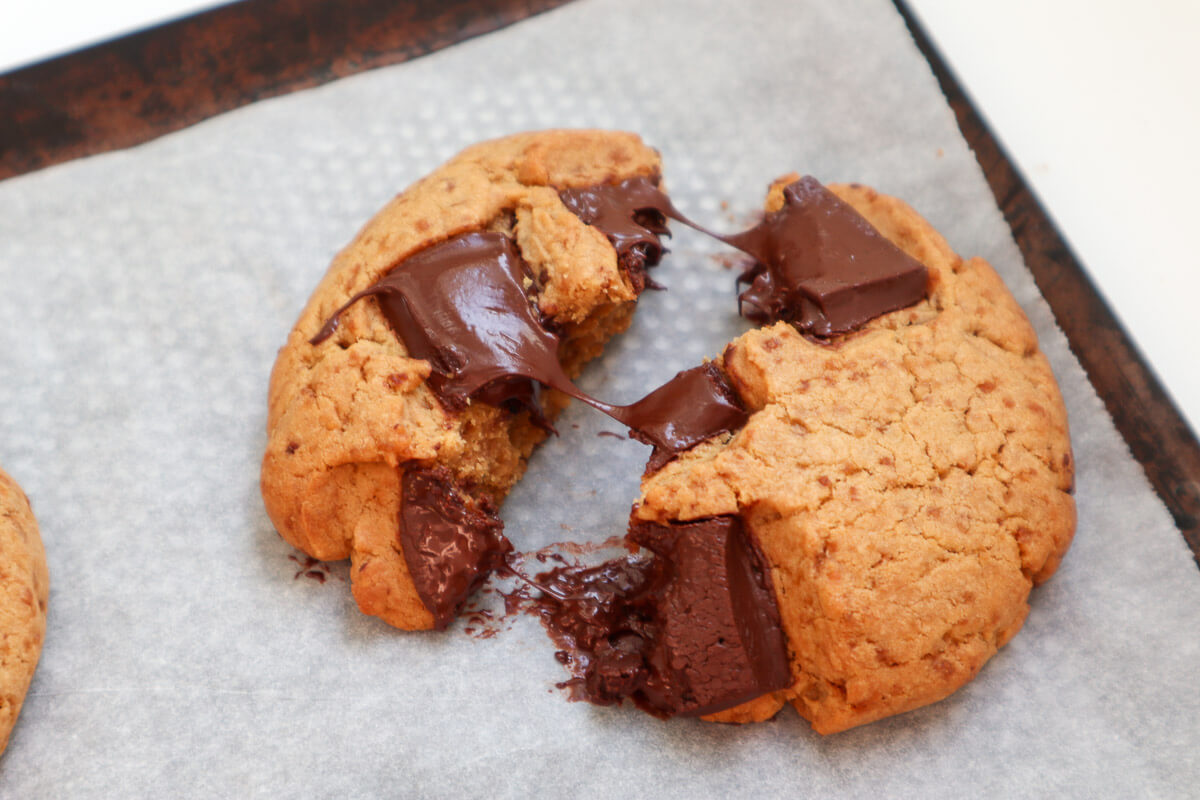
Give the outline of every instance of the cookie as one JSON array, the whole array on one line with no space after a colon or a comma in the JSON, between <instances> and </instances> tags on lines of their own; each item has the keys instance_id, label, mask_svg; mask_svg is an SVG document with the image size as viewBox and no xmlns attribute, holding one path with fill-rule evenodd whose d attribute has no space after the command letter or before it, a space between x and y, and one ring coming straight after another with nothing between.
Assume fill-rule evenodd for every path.
<instances>
[{"instance_id":1,"label":"cookie","mask_svg":"<svg viewBox=\"0 0 1200 800\"><path fill-rule=\"evenodd\" d=\"M11 731L16 722L40 655L44 638L49 582L43 545L28 499L14 481L0 469L0 635L0 754L6 748Z\"/></svg>"},{"instance_id":2,"label":"cookie","mask_svg":"<svg viewBox=\"0 0 1200 800\"><path fill-rule=\"evenodd\" d=\"M659 188L656 156L627 134L549 132L512 137L472 148L396 199L340 254L294 330L273 372L262 493L281 535L316 558L352 557L353 591L362 609L404 628L445 627L489 573L505 569L538 590L532 604L559 645L574 696L604 705L630 700L651 714L743 722L768 719L789 701L824 734L938 701L967 681L1022 625L1031 588L1053 574L1074 533L1073 463L1062 400L1029 323L994 272L982 259L961 260L932 227L904 204L861 186L822 187L815 179L786 176L770 189L764 220L745 233L714 236L754 257L738 301L744 317L763 326L732 341L719 359L684 372L631 406L614 406L580 392L570 378L628 318L671 219L690 225ZM520 573L495 511L568 396L628 424L635 438L654 446L626 539L630 554L594 567L560 566L534 577Z\"/></svg>"},{"instance_id":3,"label":"cookie","mask_svg":"<svg viewBox=\"0 0 1200 800\"><path fill-rule=\"evenodd\" d=\"M495 524L495 508L524 470L527 459L567 399L529 376L555 372L541 383L573 391L568 380L601 351L605 340L628 327L638 294L648 281L644 270L662 255L663 216L635 199L614 215L614 187L653 187L661 171L658 155L632 134L595 131L553 131L512 136L468 149L394 199L339 253L305 308L274 363L269 390L268 442L261 473L262 496L270 517L285 540L321 561L351 558L352 591L362 611L404 629L444 628L468 594L509 548ZM398 529L403 498L422 522ZM471 543L449 557L444 543L464 539Z\"/></svg>"},{"instance_id":4,"label":"cookie","mask_svg":"<svg viewBox=\"0 0 1200 800\"><path fill-rule=\"evenodd\" d=\"M1074 533L1073 466L1065 409L1056 383L1028 320L993 269L981 258L961 259L932 227L903 202L856 184L830 188L892 243L928 269L926 297L915 304L850 326L853 332L813 336L834 314L803 313L744 334L729 345L718 362L750 413L745 427L688 450L645 476L633 516L637 523L671 524L735 517L747 528L766 561L787 643L792 684L714 718L733 721L765 720L788 701L821 733L832 733L941 700L975 676L984 663L1018 632L1027 614L1030 590L1053 575ZM774 316L760 265L746 275L755 312ZM773 185L767 201L768 218L783 208L793 175Z\"/></svg>"}]
</instances>

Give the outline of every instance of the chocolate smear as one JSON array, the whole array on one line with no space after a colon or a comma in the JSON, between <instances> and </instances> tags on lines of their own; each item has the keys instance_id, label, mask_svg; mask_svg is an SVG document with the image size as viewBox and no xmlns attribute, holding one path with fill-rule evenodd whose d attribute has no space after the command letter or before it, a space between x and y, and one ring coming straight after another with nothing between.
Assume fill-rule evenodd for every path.
<instances>
[{"instance_id":1,"label":"chocolate smear","mask_svg":"<svg viewBox=\"0 0 1200 800\"><path fill-rule=\"evenodd\" d=\"M613 184L604 184L561 190L559 195L564 205L586 224L593 226L605 234L616 251L620 267L624 270L635 290L639 295L646 286L657 289L662 287L647 278L646 269L659 263L664 253L660 237L671 235L665 221L668 216L678 218L678 214L664 193L657 187L657 179L639 176Z\"/></svg>"},{"instance_id":2,"label":"chocolate smear","mask_svg":"<svg viewBox=\"0 0 1200 800\"><path fill-rule=\"evenodd\" d=\"M410 465L403 468L398 539L417 593L434 618L435 627L440 630L448 626L471 594L478 588L492 571L503 565L505 555L512 551L512 545L502 533L503 525L488 502L474 502L456 488L448 470L441 467L431 469Z\"/></svg>"},{"instance_id":3,"label":"chocolate smear","mask_svg":"<svg viewBox=\"0 0 1200 800\"><path fill-rule=\"evenodd\" d=\"M747 232L718 238L756 258L756 263L738 279L750 287L739 295L739 313L759 325L782 320L793 324L802 332L822 338L847 332L880 315L918 302L926 296L928 273L926 267L892 243L856 211L809 175L784 188L784 205Z\"/></svg>"},{"instance_id":4,"label":"chocolate smear","mask_svg":"<svg viewBox=\"0 0 1200 800\"><path fill-rule=\"evenodd\" d=\"M764 559L738 517L724 516L688 523L633 523L628 539L654 554L633 554L593 567L560 567L536 576L545 593L533 605L553 638L564 648L558 657L575 676L567 682L575 698L609 706L628 698L645 711L661 717L708 715L791 685L791 677L784 635Z\"/></svg>"}]
</instances>

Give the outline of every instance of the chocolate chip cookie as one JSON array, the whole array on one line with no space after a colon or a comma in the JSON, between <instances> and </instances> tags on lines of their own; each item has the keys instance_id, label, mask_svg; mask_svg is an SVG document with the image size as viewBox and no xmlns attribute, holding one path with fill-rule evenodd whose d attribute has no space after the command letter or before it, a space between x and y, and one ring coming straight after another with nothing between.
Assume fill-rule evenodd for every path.
<instances>
[{"instance_id":1,"label":"chocolate chip cookie","mask_svg":"<svg viewBox=\"0 0 1200 800\"><path fill-rule=\"evenodd\" d=\"M353 591L362 609L404 629L446 627L471 592L495 569L515 574L537 590L533 606L561 647L574 696L606 705L629 699L650 713L742 722L768 719L789 701L824 734L935 702L965 683L1022 625L1031 588L1053 574L1074 533L1073 467L1062 399L1028 322L994 271L981 259L959 259L935 230L902 202L857 185L825 187L814 179L787 175L770 188L763 221L744 233L714 236L752 256L738 307L758 328L731 342L719 359L681 373L631 406L614 406L582 393L570 379L627 320L659 257L668 218L705 230L681 215L658 186L658 157L627 133L553 132L512 137L468 150L393 201L338 257L282 350L271 381L268 448L261 478L266 505L283 537L316 558L352 558ZM519 573L495 511L568 396L628 424L634 437L654 446L626 537L631 555L594 567L562 566L533 577Z\"/></svg>"}]
</instances>

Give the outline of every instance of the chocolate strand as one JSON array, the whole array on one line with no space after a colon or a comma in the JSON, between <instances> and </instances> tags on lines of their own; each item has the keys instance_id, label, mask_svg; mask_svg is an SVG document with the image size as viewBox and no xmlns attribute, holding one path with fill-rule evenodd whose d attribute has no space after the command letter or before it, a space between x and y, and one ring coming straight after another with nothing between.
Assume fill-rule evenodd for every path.
<instances>
[{"instance_id":1,"label":"chocolate strand","mask_svg":"<svg viewBox=\"0 0 1200 800\"><path fill-rule=\"evenodd\" d=\"M927 293L928 269L885 238L865 218L812 177L806 176L784 188L784 208L767 215L759 225L737 234L719 234L684 216L649 178L640 177L617 184L562 191L563 202L588 223L604 230L619 252L643 245L646 228L640 227L630 214L652 213L659 222L671 218L752 256L756 262L738 280L751 286L739 295L739 314L758 324L787 320L803 332L822 337L846 333L883 314L919 302Z\"/></svg>"}]
</instances>

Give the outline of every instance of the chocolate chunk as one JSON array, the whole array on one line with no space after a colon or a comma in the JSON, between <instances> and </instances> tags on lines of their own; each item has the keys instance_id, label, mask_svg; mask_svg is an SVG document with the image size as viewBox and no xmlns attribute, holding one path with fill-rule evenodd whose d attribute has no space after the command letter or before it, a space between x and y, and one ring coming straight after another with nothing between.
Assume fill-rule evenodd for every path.
<instances>
[{"instance_id":1,"label":"chocolate chunk","mask_svg":"<svg viewBox=\"0 0 1200 800\"><path fill-rule=\"evenodd\" d=\"M665 194L657 188L657 180L642 176L628 179L616 184L599 184L588 187L560 190L561 202L585 223L593 226L605 234L616 250L619 264L639 294L645 286L661 288L647 279L645 269L659 264L664 252L660 237L670 235L665 218L677 215Z\"/></svg>"},{"instance_id":2,"label":"chocolate chunk","mask_svg":"<svg viewBox=\"0 0 1200 800\"><path fill-rule=\"evenodd\" d=\"M628 539L653 551L653 557L633 555L590 568L560 567L537 577L547 588L536 607L550 634L565 648L575 677L569 683L576 697L607 706L628 697L644 710L659 716L697 716L715 713L791 685L786 646L766 564L738 517L727 516L668 526L642 522L633 524Z\"/></svg>"},{"instance_id":3,"label":"chocolate chunk","mask_svg":"<svg viewBox=\"0 0 1200 800\"><path fill-rule=\"evenodd\" d=\"M784 206L747 232L718 238L756 258L756 263L738 279L750 287L739 295L739 312L753 323L762 324L783 320L792 323L801 331L821 338L847 332L882 314L916 303L925 297L928 277L926 268L887 239L851 207L811 177L805 177L784 188Z\"/></svg>"},{"instance_id":4,"label":"chocolate chunk","mask_svg":"<svg viewBox=\"0 0 1200 800\"><path fill-rule=\"evenodd\" d=\"M652 471L658 469L678 454L718 434L739 429L746 423L748 416L740 399L716 364L710 362L679 373L672 379L640 400L613 413L614 417L631 428L633 438L655 447L647 468Z\"/></svg>"},{"instance_id":5,"label":"chocolate chunk","mask_svg":"<svg viewBox=\"0 0 1200 800\"><path fill-rule=\"evenodd\" d=\"M503 564L505 555L512 551L512 545L502 533L503 526L489 503L469 500L455 486L449 472L444 468L429 469L410 465L403 468L401 504L398 539L418 596L433 615L436 629L444 629L456 615L469 596L478 588L491 572Z\"/></svg>"},{"instance_id":6,"label":"chocolate chunk","mask_svg":"<svg viewBox=\"0 0 1200 800\"><path fill-rule=\"evenodd\" d=\"M791 675L779 615L764 563L738 517L721 517L689 524L664 526L641 522L631 529L630 538L666 560L672 567L671 581L660 594L657 612L660 632L649 652L650 676L643 691L647 705L665 711L696 716L718 712L791 684Z\"/></svg>"}]
</instances>

